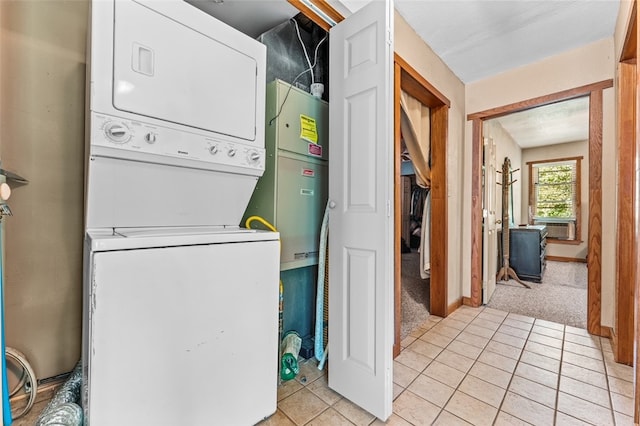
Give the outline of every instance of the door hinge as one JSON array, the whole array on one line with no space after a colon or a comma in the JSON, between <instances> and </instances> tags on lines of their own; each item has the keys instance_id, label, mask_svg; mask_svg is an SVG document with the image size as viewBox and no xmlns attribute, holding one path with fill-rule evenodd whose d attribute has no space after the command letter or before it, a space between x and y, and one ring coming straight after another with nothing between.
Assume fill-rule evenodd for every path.
<instances>
[{"instance_id":1,"label":"door hinge","mask_svg":"<svg viewBox=\"0 0 640 426\"><path fill-rule=\"evenodd\" d=\"M390 217L391 215L391 204L390 200L388 200L386 201L387 213L387 217Z\"/></svg>"},{"instance_id":2,"label":"door hinge","mask_svg":"<svg viewBox=\"0 0 640 426\"><path fill-rule=\"evenodd\" d=\"M391 31L392 30L387 30L387 39L386 41L388 45L392 45L393 41L393 35Z\"/></svg>"}]
</instances>

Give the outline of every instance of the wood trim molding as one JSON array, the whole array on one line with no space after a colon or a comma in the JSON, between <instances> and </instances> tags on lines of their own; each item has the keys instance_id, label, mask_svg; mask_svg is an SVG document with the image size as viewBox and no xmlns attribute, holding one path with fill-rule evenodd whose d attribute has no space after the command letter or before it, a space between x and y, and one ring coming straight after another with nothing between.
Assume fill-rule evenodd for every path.
<instances>
[{"instance_id":1,"label":"wood trim molding","mask_svg":"<svg viewBox=\"0 0 640 426\"><path fill-rule=\"evenodd\" d=\"M634 313L636 320L634 338L634 351L635 355L634 364L634 424L640 424L640 320L640 278L640 261L637 256L634 260L636 268L636 275L634 302ZM638 53L640 49L640 42L639 19L637 11L638 4L638 0L634 0L631 19L632 25L630 30L628 29L627 38L635 40L635 53L632 58L636 64L635 85L635 97L633 104L635 108L634 119L635 140L636 152L636 164L640 164L640 120L638 120L638 112L640 109L640 77L640 70L637 65ZM635 240L636 254L640 254L640 209L636 208L634 213L636 236ZM637 206L640 201L640 170L636 170L634 178L636 187L635 200L634 204Z\"/></svg>"},{"instance_id":2,"label":"wood trim molding","mask_svg":"<svg viewBox=\"0 0 640 426\"><path fill-rule=\"evenodd\" d=\"M483 150L482 131L483 122L479 119L474 119L472 123L473 128L472 135L472 149L471 206L471 272L471 289L470 306L477 307L482 304L482 200L483 196L482 191L482 154Z\"/></svg>"},{"instance_id":3,"label":"wood trim molding","mask_svg":"<svg viewBox=\"0 0 640 426\"><path fill-rule=\"evenodd\" d=\"M402 265L401 248L402 222L402 215L397 213L402 211L401 195L402 191L401 184L401 134L400 117L401 113L400 102L400 93L401 79L400 66L396 63L394 66L394 203L395 207L394 228L394 259L395 265ZM402 286L401 267L396 266L394 269L394 303L395 307L394 322L394 330L395 334L393 350L393 358L397 357L401 351L402 302Z\"/></svg>"},{"instance_id":4,"label":"wood trim molding","mask_svg":"<svg viewBox=\"0 0 640 426\"><path fill-rule=\"evenodd\" d=\"M463 305L463 299L462 297L449 304L449 305L447 309L447 315L449 315L453 313L456 310Z\"/></svg>"},{"instance_id":5,"label":"wood trim molding","mask_svg":"<svg viewBox=\"0 0 640 426\"><path fill-rule=\"evenodd\" d=\"M546 255L545 258L550 261L565 262L586 263L587 263L587 260L582 258L567 257L559 256L554 256Z\"/></svg>"},{"instance_id":6,"label":"wood trim molding","mask_svg":"<svg viewBox=\"0 0 640 426\"><path fill-rule=\"evenodd\" d=\"M589 106L589 207L588 240L589 252L587 261L588 267L587 312L587 330L592 334L601 335L601 285L602 223L602 154L603 98L602 88L591 92Z\"/></svg>"},{"instance_id":7,"label":"wood trim molding","mask_svg":"<svg viewBox=\"0 0 640 426\"><path fill-rule=\"evenodd\" d=\"M634 211L634 200L635 190L634 179L629 178L635 174L635 132L636 64L622 62L619 66L618 120L617 167L618 177L616 248L616 281L615 285L616 307L615 328L618 339L617 349L614 353L616 361L627 364L633 364L633 343L635 330L634 299L636 272L636 264L629 259L636 259Z\"/></svg>"},{"instance_id":8,"label":"wood trim molding","mask_svg":"<svg viewBox=\"0 0 640 426\"><path fill-rule=\"evenodd\" d=\"M462 303L464 306L468 306L472 307L472 301L470 297L462 297Z\"/></svg>"},{"instance_id":9,"label":"wood trim molding","mask_svg":"<svg viewBox=\"0 0 640 426\"><path fill-rule=\"evenodd\" d=\"M637 2L634 1L627 25L627 31L620 58L620 62L632 63L636 64L637 58L638 43L637 36L638 32L637 11Z\"/></svg>"},{"instance_id":10,"label":"wood trim molding","mask_svg":"<svg viewBox=\"0 0 640 426\"><path fill-rule=\"evenodd\" d=\"M640 38L638 8L638 1L634 0L628 23L620 59L618 81L619 86L618 99L618 190L617 229L616 270L617 274L616 289L616 316L612 342L616 361L625 358L631 348L631 360L634 365L634 424L640 424L640 320L640 258L640 209L638 205L640 197L640 171L637 167L640 162L640 121L637 114L640 109L640 67L636 66L640 45ZM633 300L627 318L622 317L623 311L629 311L629 301L622 299L626 296ZM622 336L617 333L624 333L627 339L632 340L630 345L621 341ZM627 329L629 317L633 317L630 337ZM629 243L628 248L620 247L623 239ZM626 259L623 253L634 256ZM629 167L629 163L635 163L636 167ZM627 169L624 175L621 168Z\"/></svg>"},{"instance_id":11,"label":"wood trim molding","mask_svg":"<svg viewBox=\"0 0 640 426\"><path fill-rule=\"evenodd\" d=\"M430 313L442 317L447 317L448 279L448 202L447 179L447 157L448 117L449 107L444 104L437 108L431 108L431 158L432 162L431 173L431 216L438 220L431 220L431 241L439 242L431 247L430 307Z\"/></svg>"},{"instance_id":12,"label":"wood trim molding","mask_svg":"<svg viewBox=\"0 0 640 426\"><path fill-rule=\"evenodd\" d=\"M487 110L470 114L467 117L468 120L496 118L505 115L561 101L589 95L594 92L613 87L613 78L599 82L582 86L551 94L542 96Z\"/></svg>"},{"instance_id":13,"label":"wood trim molding","mask_svg":"<svg viewBox=\"0 0 640 426\"><path fill-rule=\"evenodd\" d=\"M402 68L402 89L412 96L418 99L426 106L430 108L436 108L443 105L450 107L450 100L440 92L406 61L396 53L394 55L395 61Z\"/></svg>"},{"instance_id":14,"label":"wood trim molding","mask_svg":"<svg viewBox=\"0 0 640 426\"><path fill-rule=\"evenodd\" d=\"M338 23L345 19L344 17L325 0L311 0L311 2L329 17Z\"/></svg>"},{"instance_id":15,"label":"wood trim molding","mask_svg":"<svg viewBox=\"0 0 640 426\"><path fill-rule=\"evenodd\" d=\"M556 238L550 238L548 236L546 240L548 244L563 245L579 245L583 243L583 241L581 240L564 240ZM576 234L578 234L577 230L576 229Z\"/></svg>"},{"instance_id":16,"label":"wood trim molding","mask_svg":"<svg viewBox=\"0 0 640 426\"><path fill-rule=\"evenodd\" d=\"M448 226L447 171L448 105L439 99L435 94L431 93L429 99L439 101L430 105L431 125L431 215L439 220L431 222L431 240L443 242L432 248L431 253L430 302L429 312L434 315L446 317L448 313L447 299L448 295ZM400 115L400 89L404 89L408 78L412 80L410 94L420 100L426 98L422 94L436 89L396 54L394 66L394 123L395 141L394 149L395 155L394 194L395 212L401 210L400 194L401 174L400 154L401 144ZM400 246L401 224L400 215L396 214L394 225L395 230L394 253L395 264L394 279L395 312L394 321L394 356L400 353L400 334L402 317L401 296L401 257Z\"/></svg>"},{"instance_id":17,"label":"wood trim molding","mask_svg":"<svg viewBox=\"0 0 640 426\"><path fill-rule=\"evenodd\" d=\"M528 211L526 212L527 216L527 221L526 221L529 225L533 225L533 218L531 212L532 207L535 203L535 194L533 180L533 162L527 162L528 174L528 202L527 207L528 205Z\"/></svg>"},{"instance_id":18,"label":"wood trim molding","mask_svg":"<svg viewBox=\"0 0 640 426\"><path fill-rule=\"evenodd\" d=\"M576 160L576 161L585 159L584 158L584 156L578 156L574 157L567 157L550 159L531 161L526 162L525 164L528 165L539 164L557 162L562 162Z\"/></svg>"},{"instance_id":19,"label":"wood trim molding","mask_svg":"<svg viewBox=\"0 0 640 426\"><path fill-rule=\"evenodd\" d=\"M300 0L286 0L296 8L301 11L304 15L310 19L317 25L327 32L331 29L331 25L313 10L306 5Z\"/></svg>"},{"instance_id":20,"label":"wood trim molding","mask_svg":"<svg viewBox=\"0 0 640 426\"><path fill-rule=\"evenodd\" d=\"M601 326L601 337L609 338L611 340L614 333L614 332L613 328L606 326Z\"/></svg>"},{"instance_id":21,"label":"wood trim molding","mask_svg":"<svg viewBox=\"0 0 640 426\"><path fill-rule=\"evenodd\" d=\"M640 38L638 8L638 0L632 3L632 9L626 29L625 40L623 46L620 66L618 102L618 136L620 145L634 145L634 155L633 160L637 166L640 162L640 120L638 120L638 111L640 111L640 69L636 64L640 47ZM634 424L640 424L640 320L640 260L638 256L640 252L640 209L638 205L640 197L640 171L637 167L631 170L631 175L623 176L623 181L632 180L635 188L628 203L636 207L632 209L631 220L633 224L634 237L631 243L636 255L628 260L633 269L634 281L631 285L633 304L633 309L630 313L634 318L633 338L634 392L633 402L634 410ZM619 280L616 284L616 302L619 302L620 286L624 283ZM619 178L619 185L618 190L626 192L629 188L623 188ZM614 354L621 352L617 343L614 347ZM620 324L626 324L626 320L619 323L616 317L616 330ZM616 259L622 260L620 253L616 253ZM624 195L618 192L618 201ZM622 303L623 309L627 309L627 303ZM622 220L619 212L618 221ZM617 305L617 313L621 305ZM629 220L623 218L623 223Z\"/></svg>"},{"instance_id":22,"label":"wood trim molding","mask_svg":"<svg viewBox=\"0 0 640 426\"><path fill-rule=\"evenodd\" d=\"M576 173L577 189L575 190L576 204L575 208L576 208L575 214L577 219L576 224L575 234L576 240L572 241L565 241L552 239L548 242L556 244L564 244L568 243L577 245L582 243L583 220L582 211L582 187L583 183L582 176L582 157L576 159Z\"/></svg>"}]
</instances>

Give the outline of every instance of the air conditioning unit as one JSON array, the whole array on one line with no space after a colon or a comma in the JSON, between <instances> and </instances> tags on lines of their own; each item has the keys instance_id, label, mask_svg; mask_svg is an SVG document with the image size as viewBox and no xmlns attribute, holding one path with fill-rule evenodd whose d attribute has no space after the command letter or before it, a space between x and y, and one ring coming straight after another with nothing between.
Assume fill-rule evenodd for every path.
<instances>
[{"instance_id":1,"label":"air conditioning unit","mask_svg":"<svg viewBox=\"0 0 640 426\"><path fill-rule=\"evenodd\" d=\"M548 231L547 238L551 238L565 240L575 240L576 238L575 232L576 228L575 220L572 219L566 220L550 219L552 220L544 219L537 219L533 221L535 225L546 225Z\"/></svg>"}]
</instances>

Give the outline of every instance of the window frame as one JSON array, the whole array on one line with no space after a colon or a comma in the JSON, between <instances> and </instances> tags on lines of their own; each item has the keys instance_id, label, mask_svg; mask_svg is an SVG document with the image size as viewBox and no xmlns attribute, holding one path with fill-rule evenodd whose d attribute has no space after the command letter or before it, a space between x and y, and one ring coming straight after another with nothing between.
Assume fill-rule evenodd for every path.
<instances>
[{"instance_id":1,"label":"window frame","mask_svg":"<svg viewBox=\"0 0 640 426\"><path fill-rule=\"evenodd\" d=\"M577 245L582 243L582 217L581 206L582 198L581 194L582 190L582 170L581 163L583 156L576 157L567 157L541 160L529 161L526 163L529 170L529 197L528 223L532 225L534 221L533 211L535 211L536 199L536 191L534 186L533 171L533 167L550 163L567 163L575 161L576 172L575 195L575 240L568 240L550 237L546 237L548 242L562 244Z\"/></svg>"}]
</instances>

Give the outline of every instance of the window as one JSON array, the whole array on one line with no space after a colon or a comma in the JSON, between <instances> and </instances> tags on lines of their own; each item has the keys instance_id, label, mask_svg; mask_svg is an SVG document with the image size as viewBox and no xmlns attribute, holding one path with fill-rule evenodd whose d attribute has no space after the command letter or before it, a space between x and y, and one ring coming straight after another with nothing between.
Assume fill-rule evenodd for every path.
<instances>
[{"instance_id":1,"label":"window","mask_svg":"<svg viewBox=\"0 0 640 426\"><path fill-rule=\"evenodd\" d=\"M582 157L559 159L527 163L529 167L529 192L530 196L529 211L529 224L543 224L547 226L548 238L559 240L579 242L580 238L579 228L580 224L580 175L581 171L580 162Z\"/></svg>"}]
</instances>

